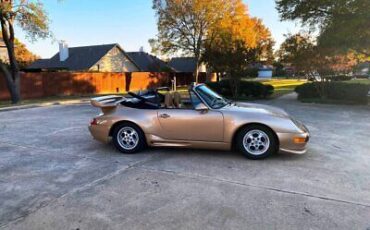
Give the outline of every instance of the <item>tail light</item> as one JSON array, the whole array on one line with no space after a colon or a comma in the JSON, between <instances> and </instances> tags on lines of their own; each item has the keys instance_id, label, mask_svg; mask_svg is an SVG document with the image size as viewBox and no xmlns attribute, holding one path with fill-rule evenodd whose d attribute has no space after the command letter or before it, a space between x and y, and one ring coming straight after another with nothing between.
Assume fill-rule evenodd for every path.
<instances>
[{"instance_id":1,"label":"tail light","mask_svg":"<svg viewBox=\"0 0 370 230\"><path fill-rule=\"evenodd\" d=\"M98 122L96 118L92 119L92 121L90 123L90 125L98 125Z\"/></svg>"}]
</instances>

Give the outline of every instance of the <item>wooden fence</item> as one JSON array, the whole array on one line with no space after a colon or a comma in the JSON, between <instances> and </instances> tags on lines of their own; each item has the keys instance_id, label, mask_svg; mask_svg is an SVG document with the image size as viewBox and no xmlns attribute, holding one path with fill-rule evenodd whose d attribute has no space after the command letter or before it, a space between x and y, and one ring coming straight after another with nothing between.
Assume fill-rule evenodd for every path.
<instances>
[{"instance_id":1,"label":"wooden fence","mask_svg":"<svg viewBox=\"0 0 370 230\"><path fill-rule=\"evenodd\" d=\"M123 93L129 91L141 90L161 86L170 86L174 73L154 73L144 72L122 73L102 73L80 72L39 72L35 73L21 73L21 95L22 99L38 98L51 96L70 95L104 94L119 93ZM178 85L186 85L195 80L191 74L176 74ZM8 100L10 97L6 86L4 77L0 76L0 100ZM208 80L204 73L199 79L203 82Z\"/></svg>"}]
</instances>

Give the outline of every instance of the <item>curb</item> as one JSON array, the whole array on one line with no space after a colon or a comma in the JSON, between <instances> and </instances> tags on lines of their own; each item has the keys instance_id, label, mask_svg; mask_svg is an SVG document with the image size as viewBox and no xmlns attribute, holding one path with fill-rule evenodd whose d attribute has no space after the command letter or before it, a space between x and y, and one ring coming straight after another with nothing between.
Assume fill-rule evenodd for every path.
<instances>
[{"instance_id":1,"label":"curb","mask_svg":"<svg viewBox=\"0 0 370 230\"><path fill-rule=\"evenodd\" d=\"M48 102L31 104L27 105L11 106L0 108L0 112L4 112L9 111L27 109L43 107L47 107L59 105L70 105L85 104L89 103L90 99L77 99L75 100L57 101Z\"/></svg>"}]
</instances>

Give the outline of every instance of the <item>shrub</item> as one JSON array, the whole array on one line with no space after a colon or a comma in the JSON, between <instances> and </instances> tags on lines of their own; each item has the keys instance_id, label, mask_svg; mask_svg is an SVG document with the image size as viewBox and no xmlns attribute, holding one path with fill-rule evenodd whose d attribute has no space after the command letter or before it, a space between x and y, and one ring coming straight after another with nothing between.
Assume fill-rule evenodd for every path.
<instances>
[{"instance_id":1,"label":"shrub","mask_svg":"<svg viewBox=\"0 0 370 230\"><path fill-rule=\"evenodd\" d=\"M265 85L259 82L249 81L240 81L238 92L238 97L264 98L265 98L273 94L275 88L271 85ZM226 97L231 97L233 96L229 80L223 80L219 82L210 82L206 83L208 86L216 92Z\"/></svg>"},{"instance_id":2,"label":"shrub","mask_svg":"<svg viewBox=\"0 0 370 230\"><path fill-rule=\"evenodd\" d=\"M298 95L298 99L305 99L320 98L320 93L318 89L318 85L315 85L318 83L308 83L300 85L295 88L295 91Z\"/></svg>"},{"instance_id":3,"label":"shrub","mask_svg":"<svg viewBox=\"0 0 370 230\"><path fill-rule=\"evenodd\" d=\"M246 76L250 78L257 78L258 76L259 68L253 67L249 68L248 68L245 73Z\"/></svg>"},{"instance_id":4,"label":"shrub","mask_svg":"<svg viewBox=\"0 0 370 230\"><path fill-rule=\"evenodd\" d=\"M306 99L325 98L342 102L349 102L359 104L368 104L368 94L370 89L370 85L363 84L357 83L331 82L316 82L314 83L307 83L300 86L297 86L295 90L298 94L298 99Z\"/></svg>"},{"instance_id":5,"label":"shrub","mask_svg":"<svg viewBox=\"0 0 370 230\"><path fill-rule=\"evenodd\" d=\"M326 79L333 81L348 81L352 79L352 77L350 76L343 75L339 75L337 76L329 77Z\"/></svg>"}]
</instances>

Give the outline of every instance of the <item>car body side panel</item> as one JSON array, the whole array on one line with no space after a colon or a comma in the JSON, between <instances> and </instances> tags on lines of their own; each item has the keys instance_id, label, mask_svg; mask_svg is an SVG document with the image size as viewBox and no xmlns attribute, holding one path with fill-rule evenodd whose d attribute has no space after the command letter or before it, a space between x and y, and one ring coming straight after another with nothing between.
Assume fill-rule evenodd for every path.
<instances>
[{"instance_id":1,"label":"car body side panel","mask_svg":"<svg viewBox=\"0 0 370 230\"><path fill-rule=\"evenodd\" d=\"M213 142L223 142L223 135L224 131L223 124L223 117L221 112L213 111L208 113L204 113L193 110L162 109L152 110L138 109L121 106L116 109L114 113L101 116L97 118L101 124L98 125L90 126L90 130L94 138L105 143L109 141L109 131L115 123L122 121L128 121L134 123L140 127L146 135L154 135L168 141L173 140ZM168 114L171 116L166 119L158 117L158 114ZM163 121L161 126L160 118ZM148 139L147 142L151 142Z\"/></svg>"},{"instance_id":2,"label":"car body side panel","mask_svg":"<svg viewBox=\"0 0 370 230\"><path fill-rule=\"evenodd\" d=\"M213 142L223 142L224 138L224 121L222 113L218 111L206 111L206 112L189 109L158 109L158 118L161 128L161 135L156 135L167 139L178 140L208 141Z\"/></svg>"},{"instance_id":3,"label":"car body side panel","mask_svg":"<svg viewBox=\"0 0 370 230\"><path fill-rule=\"evenodd\" d=\"M305 138L309 136L308 132L304 132L297 127L287 114L283 113L277 113L275 114L271 112L265 111L265 109L253 107L247 109L242 107L234 106L230 106L222 109L221 110L224 116L225 126L224 138L224 142L232 142L235 135L238 130L242 127L249 124L261 124L266 126L273 130L277 136L279 141L279 147L281 151L299 154L305 153L306 143L297 144L293 142L294 137L298 137ZM264 108L269 108L265 106L264 106Z\"/></svg>"},{"instance_id":4,"label":"car body side panel","mask_svg":"<svg viewBox=\"0 0 370 230\"><path fill-rule=\"evenodd\" d=\"M109 132L113 126L116 122L126 121L134 123L142 129L145 134L149 133L160 133L161 129L157 117L157 110L145 109L138 109L121 106L118 106L114 113L108 114L103 115L96 118L100 124L98 125L90 126L90 131L95 131L100 134L93 134L94 138L105 142L109 141Z\"/></svg>"},{"instance_id":5,"label":"car body side panel","mask_svg":"<svg viewBox=\"0 0 370 230\"><path fill-rule=\"evenodd\" d=\"M258 124L262 124L272 129L276 133L299 133L299 131L291 127L295 124L293 124L288 120L277 117L268 116L259 114L244 114L246 113L241 114L224 112L225 125L224 142L231 142L234 135L238 129L245 125L254 123Z\"/></svg>"},{"instance_id":6,"label":"car body side panel","mask_svg":"<svg viewBox=\"0 0 370 230\"><path fill-rule=\"evenodd\" d=\"M226 150L230 150L231 148L231 143L221 142L197 141L189 140L172 140L164 139L155 135L151 134L147 134L146 136L146 140L147 140L149 146L158 147L181 147L194 148L205 149Z\"/></svg>"}]
</instances>

